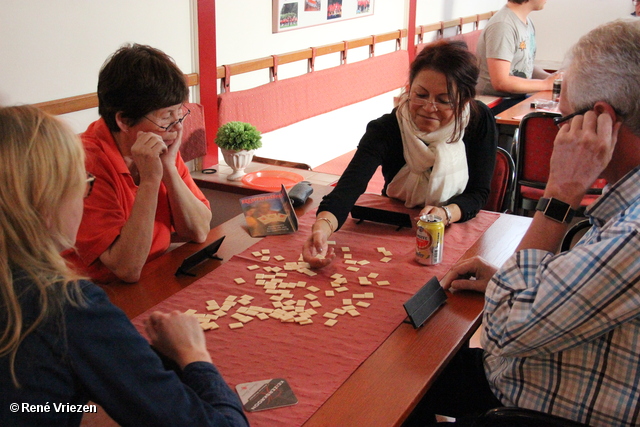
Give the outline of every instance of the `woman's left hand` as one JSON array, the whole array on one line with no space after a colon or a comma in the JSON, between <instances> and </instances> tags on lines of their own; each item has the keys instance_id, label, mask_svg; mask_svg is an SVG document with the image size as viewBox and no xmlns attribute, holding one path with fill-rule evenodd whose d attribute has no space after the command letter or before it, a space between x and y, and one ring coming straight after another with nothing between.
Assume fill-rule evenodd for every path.
<instances>
[{"instance_id":1,"label":"woman's left hand","mask_svg":"<svg viewBox=\"0 0 640 427\"><path fill-rule=\"evenodd\" d=\"M182 129L176 131L168 132L163 136L163 141L171 141L173 142L167 145L167 150L160 156L164 169L170 168L175 166L176 159L182 142Z\"/></svg>"},{"instance_id":2,"label":"woman's left hand","mask_svg":"<svg viewBox=\"0 0 640 427\"><path fill-rule=\"evenodd\" d=\"M426 205L420 212L420 216L427 214L432 214L436 216L440 217L446 226L461 220L463 214L457 204L453 203L451 204L445 205L442 207Z\"/></svg>"},{"instance_id":3,"label":"woman's left hand","mask_svg":"<svg viewBox=\"0 0 640 427\"><path fill-rule=\"evenodd\" d=\"M447 217L446 213L443 208L435 206L433 206L425 205L425 206L420 212L420 216L427 214L431 214L435 215L439 217L444 221L446 222Z\"/></svg>"}]
</instances>

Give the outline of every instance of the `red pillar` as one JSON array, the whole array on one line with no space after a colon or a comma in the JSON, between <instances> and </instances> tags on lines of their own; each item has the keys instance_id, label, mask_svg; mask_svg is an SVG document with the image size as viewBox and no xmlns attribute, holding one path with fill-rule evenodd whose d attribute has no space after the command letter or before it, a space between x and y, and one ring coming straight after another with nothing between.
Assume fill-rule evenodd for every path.
<instances>
[{"instance_id":1,"label":"red pillar","mask_svg":"<svg viewBox=\"0 0 640 427\"><path fill-rule=\"evenodd\" d=\"M409 13L407 25L408 30L407 39L407 48L410 62L412 62L416 55L415 35L416 31L416 8L417 0L409 0Z\"/></svg>"},{"instance_id":2,"label":"red pillar","mask_svg":"<svg viewBox=\"0 0 640 427\"><path fill-rule=\"evenodd\" d=\"M200 102L204 107L207 147L207 153L204 158L203 167L206 168L218 163L218 149L214 142L215 137L218 127L217 81L216 36L215 13L215 0L198 0L197 4L198 8L198 36L199 70Z\"/></svg>"}]
</instances>

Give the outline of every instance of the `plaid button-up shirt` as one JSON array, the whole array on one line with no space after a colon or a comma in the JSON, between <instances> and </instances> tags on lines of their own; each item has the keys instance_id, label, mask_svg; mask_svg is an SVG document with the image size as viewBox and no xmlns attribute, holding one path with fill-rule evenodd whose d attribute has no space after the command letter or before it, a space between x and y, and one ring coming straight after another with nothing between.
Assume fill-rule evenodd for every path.
<instances>
[{"instance_id":1,"label":"plaid button-up shirt","mask_svg":"<svg viewBox=\"0 0 640 427\"><path fill-rule=\"evenodd\" d=\"M605 192L586 212L594 226L570 251L556 255L544 251L531 249L519 251L506 262L494 277L487 288L483 324L482 345L485 350L485 372L494 393L505 405L524 407L555 414L595 426L637 425L640 420L640 168L637 167Z\"/></svg>"}]
</instances>

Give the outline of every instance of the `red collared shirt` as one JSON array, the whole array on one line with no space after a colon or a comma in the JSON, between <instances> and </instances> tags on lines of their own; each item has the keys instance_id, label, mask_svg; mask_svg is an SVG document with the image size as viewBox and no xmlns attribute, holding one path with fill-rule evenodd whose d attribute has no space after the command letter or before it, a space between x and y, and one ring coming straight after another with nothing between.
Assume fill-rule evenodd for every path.
<instances>
[{"instance_id":1,"label":"red collared shirt","mask_svg":"<svg viewBox=\"0 0 640 427\"><path fill-rule=\"evenodd\" d=\"M119 235L123 226L129 219L138 189L112 135L102 118L90 125L86 131L81 135L86 154L86 169L97 178L91 194L85 199L83 216L76 242L77 256L66 256L94 281L107 282L115 279L115 275L103 265L99 258L112 244ZM152 243L147 262L162 255L169 247L173 230L173 221L166 186L160 183ZM196 197L210 208L210 204L193 180L179 153L177 154L176 167L183 180Z\"/></svg>"}]
</instances>

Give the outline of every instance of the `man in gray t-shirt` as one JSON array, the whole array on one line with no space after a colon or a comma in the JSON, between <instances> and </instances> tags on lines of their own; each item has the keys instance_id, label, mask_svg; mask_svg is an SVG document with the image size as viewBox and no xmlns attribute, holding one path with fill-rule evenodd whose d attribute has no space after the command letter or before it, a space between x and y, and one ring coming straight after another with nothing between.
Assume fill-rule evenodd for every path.
<instances>
[{"instance_id":1,"label":"man in gray t-shirt","mask_svg":"<svg viewBox=\"0 0 640 427\"><path fill-rule=\"evenodd\" d=\"M480 72L477 88L478 94L507 97L522 96L529 93L552 89L555 76L534 65L536 50L535 29L529 15L532 11L543 9L547 0L508 0L507 4L490 19L479 40L477 50Z\"/></svg>"}]
</instances>

